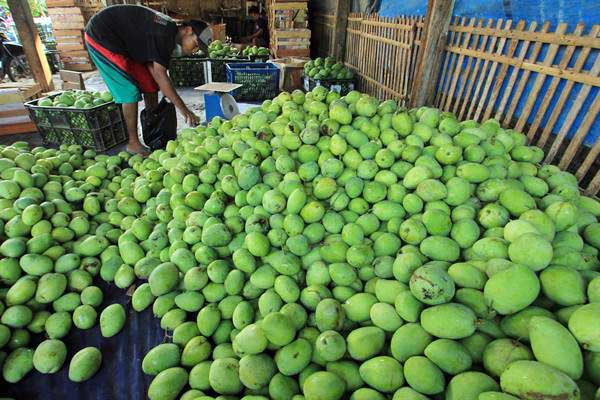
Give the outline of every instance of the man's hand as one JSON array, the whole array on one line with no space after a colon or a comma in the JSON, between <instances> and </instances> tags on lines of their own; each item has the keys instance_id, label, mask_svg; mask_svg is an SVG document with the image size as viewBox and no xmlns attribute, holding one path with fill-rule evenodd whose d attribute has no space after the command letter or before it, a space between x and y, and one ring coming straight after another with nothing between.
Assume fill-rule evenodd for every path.
<instances>
[{"instance_id":1,"label":"man's hand","mask_svg":"<svg viewBox=\"0 0 600 400\"><path fill-rule=\"evenodd\" d=\"M198 117L190 110L186 107L184 107L181 111L186 123L191 127L194 127L198 125Z\"/></svg>"},{"instance_id":2,"label":"man's hand","mask_svg":"<svg viewBox=\"0 0 600 400\"><path fill-rule=\"evenodd\" d=\"M198 117L193 112L189 110L175 90L169 77L168 77L166 68L155 61L150 67L150 72L157 83L161 91L177 108L181 113L189 126L196 126L198 123Z\"/></svg>"}]
</instances>

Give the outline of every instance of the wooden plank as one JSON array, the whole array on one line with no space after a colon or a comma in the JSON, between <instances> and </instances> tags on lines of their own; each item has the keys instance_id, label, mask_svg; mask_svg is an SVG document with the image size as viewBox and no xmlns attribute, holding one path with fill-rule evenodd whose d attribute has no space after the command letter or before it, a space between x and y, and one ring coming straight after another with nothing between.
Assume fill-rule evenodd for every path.
<instances>
[{"instance_id":1,"label":"wooden plank","mask_svg":"<svg viewBox=\"0 0 600 400\"><path fill-rule=\"evenodd\" d=\"M52 26L57 26L57 29L61 29L60 26L68 23L75 24L79 24L84 25L85 21L83 15L56 15L50 17L52 22Z\"/></svg>"},{"instance_id":2,"label":"wooden plank","mask_svg":"<svg viewBox=\"0 0 600 400\"><path fill-rule=\"evenodd\" d=\"M514 113L521 97L525 90L526 85L530 75L530 71L524 70L520 77L518 85L514 95L511 99L511 104L505 116L504 124L506 125L510 124ZM542 48L542 42L535 42L529 58L528 57L529 62L536 62L539 54ZM542 32L549 27L549 22L546 22L542 27ZM514 71L518 72L524 68L519 67L521 66L515 65ZM517 60L520 61L525 62L521 60Z\"/></svg>"},{"instance_id":3,"label":"wooden plank","mask_svg":"<svg viewBox=\"0 0 600 400\"><path fill-rule=\"evenodd\" d=\"M28 110L24 107L23 103L13 103L9 104L0 105L0 120L3 118L20 116L23 115L28 115Z\"/></svg>"},{"instance_id":4,"label":"wooden plank","mask_svg":"<svg viewBox=\"0 0 600 400\"><path fill-rule=\"evenodd\" d=\"M600 190L600 170L599 170L593 179L585 190L585 194L589 196L594 196L598 194Z\"/></svg>"},{"instance_id":5,"label":"wooden plank","mask_svg":"<svg viewBox=\"0 0 600 400\"><path fill-rule=\"evenodd\" d=\"M32 16L28 3L24 1L14 0L8 0L8 4L22 44L30 68L34 78L44 91L48 91L53 90L52 74L46 57L45 52Z\"/></svg>"},{"instance_id":6,"label":"wooden plank","mask_svg":"<svg viewBox=\"0 0 600 400\"><path fill-rule=\"evenodd\" d=\"M79 84L80 83L67 82L63 82L62 85L62 89L65 90L85 90L85 85Z\"/></svg>"},{"instance_id":7,"label":"wooden plank","mask_svg":"<svg viewBox=\"0 0 600 400\"><path fill-rule=\"evenodd\" d=\"M85 50L75 50L73 51L59 51L59 52L61 59L63 58L67 59L70 58L85 57L89 57L88 52Z\"/></svg>"},{"instance_id":8,"label":"wooden plank","mask_svg":"<svg viewBox=\"0 0 600 400\"><path fill-rule=\"evenodd\" d=\"M485 105L488 99L489 90L495 78L496 71L498 64L498 62L493 61L487 73L487 79L485 84L483 90L479 103L475 112L474 119L478 120ZM497 49L496 53L501 55L504 51L507 39L505 38L500 38L500 42ZM508 20L506 24L505 29L510 29L512 22L511 20Z\"/></svg>"},{"instance_id":9,"label":"wooden plank","mask_svg":"<svg viewBox=\"0 0 600 400\"><path fill-rule=\"evenodd\" d=\"M276 4L272 5L272 10L307 10L308 6L306 2L301 3L297 2L292 2L294 3L286 3Z\"/></svg>"},{"instance_id":10,"label":"wooden plank","mask_svg":"<svg viewBox=\"0 0 600 400\"><path fill-rule=\"evenodd\" d=\"M0 136L4 135L8 135L25 133L36 132L37 130L36 126L30 119L28 114L24 115L4 118L0 119Z\"/></svg>"},{"instance_id":11,"label":"wooden plank","mask_svg":"<svg viewBox=\"0 0 600 400\"><path fill-rule=\"evenodd\" d=\"M57 40L60 40L64 38L78 38L82 40L83 40L83 33L81 29L66 29L60 30L56 28L54 28L54 35Z\"/></svg>"},{"instance_id":12,"label":"wooden plank","mask_svg":"<svg viewBox=\"0 0 600 400\"><path fill-rule=\"evenodd\" d=\"M495 115L496 120L500 121L502 115L504 111L509 99L516 81L519 71L517 68L513 68L510 76L505 90ZM531 42L530 41L526 41L522 43L521 49L517 58L519 60L523 60L526 56ZM537 23L534 21L530 23L529 31L534 31L537 27ZM548 30L549 25L548 21L542 27L542 31ZM508 64L506 64L507 68L508 70Z\"/></svg>"},{"instance_id":13,"label":"wooden plank","mask_svg":"<svg viewBox=\"0 0 600 400\"><path fill-rule=\"evenodd\" d=\"M571 139L567 148L560 160L559 165L560 169L567 169L575 158L577 152L588 134L600 111L600 97L597 93L594 102L585 115L584 119L572 139Z\"/></svg>"},{"instance_id":14,"label":"wooden plank","mask_svg":"<svg viewBox=\"0 0 600 400\"><path fill-rule=\"evenodd\" d=\"M440 74L440 83L439 83L441 90L439 90L434 103L440 107L444 102L444 100L448 94L450 82L449 75L454 69L457 61L455 56L453 54L445 53L444 64L442 70ZM452 45L460 42L460 37L461 35L454 32L449 32L449 38L447 42ZM456 24L464 24L467 18L463 17L459 20L458 18L454 19Z\"/></svg>"},{"instance_id":15,"label":"wooden plank","mask_svg":"<svg viewBox=\"0 0 600 400\"><path fill-rule=\"evenodd\" d=\"M295 30L275 30L273 33L274 37L278 39L285 38L310 38L311 36L311 31L308 29L299 29Z\"/></svg>"},{"instance_id":16,"label":"wooden plank","mask_svg":"<svg viewBox=\"0 0 600 400\"><path fill-rule=\"evenodd\" d=\"M465 78L466 90L463 95L459 113L457 115L460 120L464 119L465 112L467 111L467 107L470 103L470 98L473 87L477 79L478 74L482 59L471 55L473 59L472 61L473 65L472 70L469 70L469 74L465 74ZM478 51L483 53L483 51L486 48L489 36L479 35L473 43L473 47L478 46ZM489 18L487 25L490 26L493 24L493 20ZM469 50L468 48L463 50Z\"/></svg>"},{"instance_id":17,"label":"wooden plank","mask_svg":"<svg viewBox=\"0 0 600 400\"><path fill-rule=\"evenodd\" d=\"M70 22L66 21L68 22L61 22L53 23L53 27L55 27L55 29L67 29L71 30L82 29L84 28L84 25L82 21L80 22Z\"/></svg>"},{"instance_id":18,"label":"wooden plank","mask_svg":"<svg viewBox=\"0 0 600 400\"><path fill-rule=\"evenodd\" d=\"M46 0L46 5L48 9L50 9L54 7L63 7L76 6L78 5L76 0Z\"/></svg>"},{"instance_id":19,"label":"wooden plank","mask_svg":"<svg viewBox=\"0 0 600 400\"><path fill-rule=\"evenodd\" d=\"M345 53L348 22L348 16L350 12L351 4L351 0L337 0L335 11L334 13L335 17L335 26L333 34L333 56L338 60L343 60Z\"/></svg>"},{"instance_id":20,"label":"wooden plank","mask_svg":"<svg viewBox=\"0 0 600 400\"><path fill-rule=\"evenodd\" d=\"M561 92L559 99L557 100L555 110L550 116L537 142L537 146L544 147L561 113L562 109L566 104L567 101L574 86L575 82L571 81L567 81ZM584 66L591 51L591 48L583 48L572 69L579 72ZM600 26L596 25L590 34L597 34L600 30ZM595 63L600 62L600 61L597 57ZM592 70L595 68L593 65Z\"/></svg>"},{"instance_id":21,"label":"wooden plank","mask_svg":"<svg viewBox=\"0 0 600 400\"><path fill-rule=\"evenodd\" d=\"M465 49L457 47L451 47L446 50L454 53L467 55L484 60L495 61L513 66L523 70L528 73L535 72L551 76L558 77L579 83L594 86L600 86L600 77L592 76L584 72L577 72L572 69L568 69L562 70L557 67L547 66L531 62L521 62L515 59L505 56L490 54L485 52L469 49Z\"/></svg>"},{"instance_id":22,"label":"wooden plank","mask_svg":"<svg viewBox=\"0 0 600 400\"><path fill-rule=\"evenodd\" d=\"M504 81L508 71L509 65L502 63L494 84L489 102L483 117L484 121L489 119L491 116L495 105L501 90L502 85ZM519 43L519 39L511 39L511 43L507 52L507 56L512 58L517 48ZM516 26L516 30L523 30L525 26L525 20L520 20ZM531 31L535 30L535 24L530 24L530 29Z\"/></svg>"},{"instance_id":23,"label":"wooden plank","mask_svg":"<svg viewBox=\"0 0 600 400\"><path fill-rule=\"evenodd\" d=\"M367 20L369 21L364 21L364 24L367 25L382 27L393 28L399 30L405 30L409 31L412 30L412 26L407 24L401 24L397 22L391 22L376 20Z\"/></svg>"},{"instance_id":24,"label":"wooden plank","mask_svg":"<svg viewBox=\"0 0 600 400\"><path fill-rule=\"evenodd\" d=\"M600 140L596 140L596 141L583 161L577 170L575 175L580 182L583 179L600 156ZM593 180L597 179L600 174L600 170L599 170ZM598 192L598 190L595 191Z\"/></svg>"},{"instance_id":25,"label":"wooden plank","mask_svg":"<svg viewBox=\"0 0 600 400\"><path fill-rule=\"evenodd\" d=\"M372 34L358 31L350 29L347 30L347 31L355 34L375 41L379 43L386 43L393 46L404 48L411 48L408 44L396 41L395 40L379 36L376 34Z\"/></svg>"},{"instance_id":26,"label":"wooden plank","mask_svg":"<svg viewBox=\"0 0 600 400\"><path fill-rule=\"evenodd\" d=\"M66 82L70 82L79 83L83 81L82 74L81 72L72 71L66 70L60 70L59 73L61 80L65 81Z\"/></svg>"},{"instance_id":27,"label":"wooden plank","mask_svg":"<svg viewBox=\"0 0 600 400\"><path fill-rule=\"evenodd\" d=\"M590 48L600 49L600 36L589 36L583 37L575 35L550 33L544 32L533 32L513 30L509 30L494 28L476 28L472 29L459 26L451 26L448 30L459 32L471 31L473 34L477 34L501 37L519 40L530 41L549 44L575 46L592 47Z\"/></svg>"},{"instance_id":28,"label":"wooden plank","mask_svg":"<svg viewBox=\"0 0 600 400\"><path fill-rule=\"evenodd\" d=\"M48 8L48 15L52 18L56 17L57 16L78 16L82 17L82 12L80 7L58 7L54 8Z\"/></svg>"},{"instance_id":29,"label":"wooden plank","mask_svg":"<svg viewBox=\"0 0 600 400\"><path fill-rule=\"evenodd\" d=\"M532 142L539 126L545 114L551 109L550 105L561 79L557 77L553 77L549 87L545 90L543 98L536 115L533 121L530 125L527 135L530 142ZM565 50L559 65L559 68L563 70L567 68L576 49L576 46L568 46ZM583 32L584 24L580 22L576 27L573 34L579 35ZM560 111L556 106L555 111Z\"/></svg>"},{"instance_id":30,"label":"wooden plank","mask_svg":"<svg viewBox=\"0 0 600 400\"><path fill-rule=\"evenodd\" d=\"M546 79L546 74L540 73L537 75L533 85L530 90L525 104L522 109L518 120L515 126L516 131L521 131L527 122L536 102L538 99L538 95ZM552 66L560 46L552 43L548 48L543 61L541 65L547 67ZM556 32L558 34L565 34L567 27L567 23L562 23L558 25Z\"/></svg>"},{"instance_id":31,"label":"wooden plank","mask_svg":"<svg viewBox=\"0 0 600 400\"><path fill-rule=\"evenodd\" d=\"M487 76L487 71L489 60L485 59L481 64L477 63L482 66L480 75L475 75L474 78L476 81L475 89L469 101L469 107L466 116L467 119L476 119L474 116L475 107L478 103L480 98L480 90L482 86L485 76ZM484 51L493 55L496 53L492 53L496 45L498 38L496 37L491 37L487 51L484 46ZM503 25L503 19L497 19L497 26L500 27Z\"/></svg>"},{"instance_id":32,"label":"wooden plank","mask_svg":"<svg viewBox=\"0 0 600 400\"><path fill-rule=\"evenodd\" d=\"M65 62L64 64L65 68L68 68L69 70L80 71L90 71L94 69L94 65L89 62L81 63L75 63Z\"/></svg>"},{"instance_id":33,"label":"wooden plank","mask_svg":"<svg viewBox=\"0 0 600 400\"><path fill-rule=\"evenodd\" d=\"M85 45L82 43L58 43L57 46L57 51L58 49L59 53L73 51L80 51L85 50Z\"/></svg>"},{"instance_id":34,"label":"wooden plank","mask_svg":"<svg viewBox=\"0 0 600 400\"><path fill-rule=\"evenodd\" d=\"M446 40L454 3L454 0L428 0L428 5L425 23L425 36L422 47L411 97L412 106L418 106L429 104L433 101L439 74L439 66Z\"/></svg>"},{"instance_id":35,"label":"wooden plank","mask_svg":"<svg viewBox=\"0 0 600 400\"><path fill-rule=\"evenodd\" d=\"M558 151L562 142L568 133L592 88L588 85L582 86L569 111L563 123L559 132L545 158L545 162L551 162ZM600 58L597 58L591 73L597 76L600 74ZM597 114L598 110L594 111L591 107L589 112Z\"/></svg>"},{"instance_id":36,"label":"wooden plank","mask_svg":"<svg viewBox=\"0 0 600 400\"><path fill-rule=\"evenodd\" d=\"M446 96L445 105L443 97L440 101L440 107L445 110L450 110L450 105L453 100L457 102L459 101L459 98L454 99L454 94L464 62L464 55L459 55L454 73L451 79L449 79L450 83L449 82L450 87L448 91ZM462 42L462 47L467 47L471 39L471 32L468 32L463 35ZM475 22L475 18L471 18L469 21L468 26L474 26Z\"/></svg>"}]
</instances>

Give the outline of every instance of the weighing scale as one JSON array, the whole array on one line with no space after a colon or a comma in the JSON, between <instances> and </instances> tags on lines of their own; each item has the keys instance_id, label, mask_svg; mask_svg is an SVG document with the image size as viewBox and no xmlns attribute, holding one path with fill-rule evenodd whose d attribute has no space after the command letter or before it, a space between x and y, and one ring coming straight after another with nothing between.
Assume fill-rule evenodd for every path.
<instances>
[{"instance_id":1,"label":"weighing scale","mask_svg":"<svg viewBox=\"0 0 600 400\"><path fill-rule=\"evenodd\" d=\"M229 120L240 113L238 105L230 92L243 86L240 84L214 82L205 84L194 89L204 92L205 111L206 115L206 121L210 121L217 116Z\"/></svg>"}]
</instances>

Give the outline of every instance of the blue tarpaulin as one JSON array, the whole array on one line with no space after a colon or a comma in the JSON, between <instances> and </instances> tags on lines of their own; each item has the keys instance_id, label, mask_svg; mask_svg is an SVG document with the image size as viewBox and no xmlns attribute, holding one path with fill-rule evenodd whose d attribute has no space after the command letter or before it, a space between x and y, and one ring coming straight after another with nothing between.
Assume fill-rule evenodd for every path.
<instances>
[{"instance_id":1,"label":"blue tarpaulin","mask_svg":"<svg viewBox=\"0 0 600 400\"><path fill-rule=\"evenodd\" d=\"M534 21L538 22L538 26L545 21L551 22L550 31L554 30L559 23L567 23L567 32L572 32L576 24L583 22L585 26L584 34L587 34L592 26L600 22L600 2L587 0L519 0L455 0L453 16L472 18L510 19L514 20L513 27L517 20L524 20L528 23ZM381 0L379 12L381 16L392 17L403 15L425 15L428 0ZM594 98L598 95L598 87L591 90L576 119L569 129L567 137L572 137L581 123ZM582 88L582 84L575 84L568 98L567 102L552 131L556 134L562 127L570 106L575 100ZM516 117L520 116L528 94L536 79L538 73L532 73L524 92L520 99L515 112ZM592 126L585 140L585 144L589 146L593 145L600 135L600 121L596 120ZM545 81L528 122L532 122L552 80L549 76ZM594 49L588 57L583 70L590 70L599 54L598 50ZM552 111L566 83L562 80L555 93L548 109ZM550 117L551 112L547 112L541 123L542 129ZM555 65L561 60L564 49L563 47L555 58ZM539 60L543 60L547 51L547 45L542 48ZM572 67L579 53L579 48L571 59L569 67ZM513 68L509 67L509 75Z\"/></svg>"}]
</instances>

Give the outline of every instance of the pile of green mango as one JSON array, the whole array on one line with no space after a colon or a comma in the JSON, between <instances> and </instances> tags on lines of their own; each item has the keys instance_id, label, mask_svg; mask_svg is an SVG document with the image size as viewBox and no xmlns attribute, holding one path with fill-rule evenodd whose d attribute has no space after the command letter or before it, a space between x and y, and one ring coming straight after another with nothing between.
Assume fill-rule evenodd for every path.
<instances>
[{"instance_id":1,"label":"pile of green mango","mask_svg":"<svg viewBox=\"0 0 600 400\"><path fill-rule=\"evenodd\" d=\"M319 57L309 61L304 66L304 72L305 76L318 80L325 79L330 79L345 80L354 78L354 73L342 63L336 61L334 57L329 57L323 58Z\"/></svg>"},{"instance_id":2,"label":"pile of green mango","mask_svg":"<svg viewBox=\"0 0 600 400\"><path fill-rule=\"evenodd\" d=\"M230 45L219 40L214 40L216 41L211 42L208 47L209 57L217 59L220 58L234 58L238 57L240 52L239 49L230 46Z\"/></svg>"},{"instance_id":3,"label":"pile of green mango","mask_svg":"<svg viewBox=\"0 0 600 400\"><path fill-rule=\"evenodd\" d=\"M96 284L101 279L131 293L131 309L140 312L150 308L169 338L145 354L140 368L154 379L147 390L149 400L244 400L429 399L464 400L592 400L600 396L600 201L580 194L576 177L551 165L541 165L543 150L527 145L524 134L500 127L497 121L458 121L453 114L426 107L408 110L354 91L343 97L318 86L311 92L284 93L226 122L216 117L205 126L180 130L178 138L148 156L98 155L77 146L29 149L22 142L0 148L0 362L4 379L16 385L28 372L55 373L67 363L64 338L71 329L93 329L97 322L104 337L117 337L126 323L126 308L104 297ZM91 378L102 364L102 353L90 346L79 350L69 362L69 379L78 382Z\"/></svg>"},{"instance_id":4,"label":"pile of green mango","mask_svg":"<svg viewBox=\"0 0 600 400\"><path fill-rule=\"evenodd\" d=\"M268 48L262 47L261 47L254 45L255 46L250 46L245 48L242 52L242 55L247 57L252 56L269 56L270 52Z\"/></svg>"},{"instance_id":5,"label":"pile of green mango","mask_svg":"<svg viewBox=\"0 0 600 400\"><path fill-rule=\"evenodd\" d=\"M45 107L76 108L74 109L88 109L113 101L113 98L111 93L107 91L101 92L93 92L82 90L63 91L60 95L52 97L47 97L40 99L37 103L38 106Z\"/></svg>"}]
</instances>

